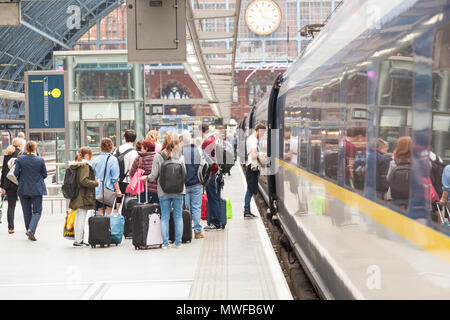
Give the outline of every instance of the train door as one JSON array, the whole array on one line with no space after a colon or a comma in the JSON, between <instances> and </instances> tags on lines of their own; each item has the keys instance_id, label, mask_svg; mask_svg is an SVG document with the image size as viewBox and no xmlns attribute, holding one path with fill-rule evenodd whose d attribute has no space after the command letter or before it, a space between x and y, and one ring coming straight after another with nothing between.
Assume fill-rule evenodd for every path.
<instances>
[{"instance_id":1,"label":"train door","mask_svg":"<svg viewBox=\"0 0 450 320\"><path fill-rule=\"evenodd\" d=\"M268 115L268 142L267 149L268 157L270 160L270 171L268 177L268 189L269 193L270 213L272 215L276 213L278 209L276 193L276 181L275 177L276 169L276 165L275 159L280 150L273 150L272 146L276 146L280 144L275 142L281 142L280 137L280 123L279 114L277 108L277 102L279 90L281 86L284 77L280 74L277 78L272 88L271 93L269 98Z\"/></svg>"}]
</instances>

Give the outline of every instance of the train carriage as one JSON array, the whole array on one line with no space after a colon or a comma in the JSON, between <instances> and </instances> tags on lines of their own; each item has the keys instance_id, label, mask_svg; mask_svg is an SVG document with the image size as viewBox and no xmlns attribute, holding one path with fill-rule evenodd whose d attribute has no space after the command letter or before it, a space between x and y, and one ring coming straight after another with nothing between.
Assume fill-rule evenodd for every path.
<instances>
[{"instance_id":1,"label":"train carriage","mask_svg":"<svg viewBox=\"0 0 450 320\"><path fill-rule=\"evenodd\" d=\"M321 294L326 298L347 299L450 299L450 228L435 221L430 196L430 155L431 151L450 165L450 0L391 0L369 1L359 0L345 2L299 58L275 83L271 93L264 97L245 120L249 132L258 123L265 123L269 130L260 142L260 151L266 151L272 167L260 180L260 190L274 213L278 211L282 227ZM411 173L408 202L399 204L376 192L376 139L380 138L389 143L388 155L392 154L399 138L404 136L412 137Z\"/></svg>"}]
</instances>

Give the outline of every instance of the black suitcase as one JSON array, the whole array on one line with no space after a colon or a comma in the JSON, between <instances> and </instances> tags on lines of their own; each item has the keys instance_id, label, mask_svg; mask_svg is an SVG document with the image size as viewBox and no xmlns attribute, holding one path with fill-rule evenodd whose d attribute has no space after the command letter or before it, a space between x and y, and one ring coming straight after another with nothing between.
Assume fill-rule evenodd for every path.
<instances>
[{"instance_id":1,"label":"black suitcase","mask_svg":"<svg viewBox=\"0 0 450 320\"><path fill-rule=\"evenodd\" d=\"M133 237L133 232L132 234L133 229L132 216L132 210L138 203L138 201L136 197L126 197L122 205L124 206L122 210L122 214L125 218L124 235L126 239L129 239Z\"/></svg>"},{"instance_id":2,"label":"black suitcase","mask_svg":"<svg viewBox=\"0 0 450 320\"><path fill-rule=\"evenodd\" d=\"M190 243L192 240L192 216L188 208L186 206L182 211L183 226L182 243ZM175 240L175 225L173 215L173 208L171 211L169 222L169 242L170 240L173 244Z\"/></svg>"},{"instance_id":3,"label":"black suitcase","mask_svg":"<svg viewBox=\"0 0 450 320\"><path fill-rule=\"evenodd\" d=\"M159 204L139 204L133 207L132 215L133 229L133 245L137 251L139 249L143 249L162 248L162 241L160 225L161 212ZM156 228L151 228L151 223L155 223L157 224ZM153 241L148 239L157 239ZM149 235L152 231L154 234Z\"/></svg>"},{"instance_id":4,"label":"black suitcase","mask_svg":"<svg viewBox=\"0 0 450 320\"><path fill-rule=\"evenodd\" d=\"M110 247L111 241L110 216L96 215L91 217L90 217L88 221L89 225L89 244L94 249L98 244L102 247L106 246Z\"/></svg>"}]
</instances>

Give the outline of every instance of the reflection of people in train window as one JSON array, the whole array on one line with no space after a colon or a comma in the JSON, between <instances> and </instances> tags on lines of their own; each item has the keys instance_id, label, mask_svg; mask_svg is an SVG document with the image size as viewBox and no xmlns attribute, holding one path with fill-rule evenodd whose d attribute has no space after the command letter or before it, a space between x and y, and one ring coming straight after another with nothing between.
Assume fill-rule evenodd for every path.
<instances>
[{"instance_id":1,"label":"reflection of people in train window","mask_svg":"<svg viewBox=\"0 0 450 320\"><path fill-rule=\"evenodd\" d=\"M380 138L376 139L376 187L377 197L384 200L385 199L385 195L389 188L389 185L387 181L387 175L389 168L391 160L386 154L389 148L389 143Z\"/></svg>"},{"instance_id":2,"label":"reflection of people in train window","mask_svg":"<svg viewBox=\"0 0 450 320\"><path fill-rule=\"evenodd\" d=\"M284 155L285 160L291 160L292 156L292 152L290 146L291 133L290 130L285 130L284 133L284 140L285 140L284 145L284 149L285 157Z\"/></svg>"},{"instance_id":3,"label":"reflection of people in train window","mask_svg":"<svg viewBox=\"0 0 450 320\"><path fill-rule=\"evenodd\" d=\"M360 127L354 127L352 128L348 128L346 132L345 145L345 163L346 167L345 172L346 184L354 188L354 181L353 181L355 166L355 161L358 154L358 160L356 164L359 166L365 164L366 146L366 128Z\"/></svg>"},{"instance_id":4,"label":"reflection of people in train window","mask_svg":"<svg viewBox=\"0 0 450 320\"><path fill-rule=\"evenodd\" d=\"M411 158L412 142L411 137L407 136L399 139L393 154L394 160L391 161L387 176L387 180L390 188L390 196L394 204L403 208L406 209L409 200L410 178Z\"/></svg>"}]
</instances>

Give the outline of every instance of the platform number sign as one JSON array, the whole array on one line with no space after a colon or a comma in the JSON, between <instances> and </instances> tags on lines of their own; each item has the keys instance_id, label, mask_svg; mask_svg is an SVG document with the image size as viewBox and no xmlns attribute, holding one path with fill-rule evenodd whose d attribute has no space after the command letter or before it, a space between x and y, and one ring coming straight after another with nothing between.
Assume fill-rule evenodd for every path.
<instances>
[{"instance_id":1,"label":"platform number sign","mask_svg":"<svg viewBox=\"0 0 450 320\"><path fill-rule=\"evenodd\" d=\"M27 96L29 129L61 129L65 128L65 113L64 74L34 74L30 72L27 75Z\"/></svg>"}]
</instances>

